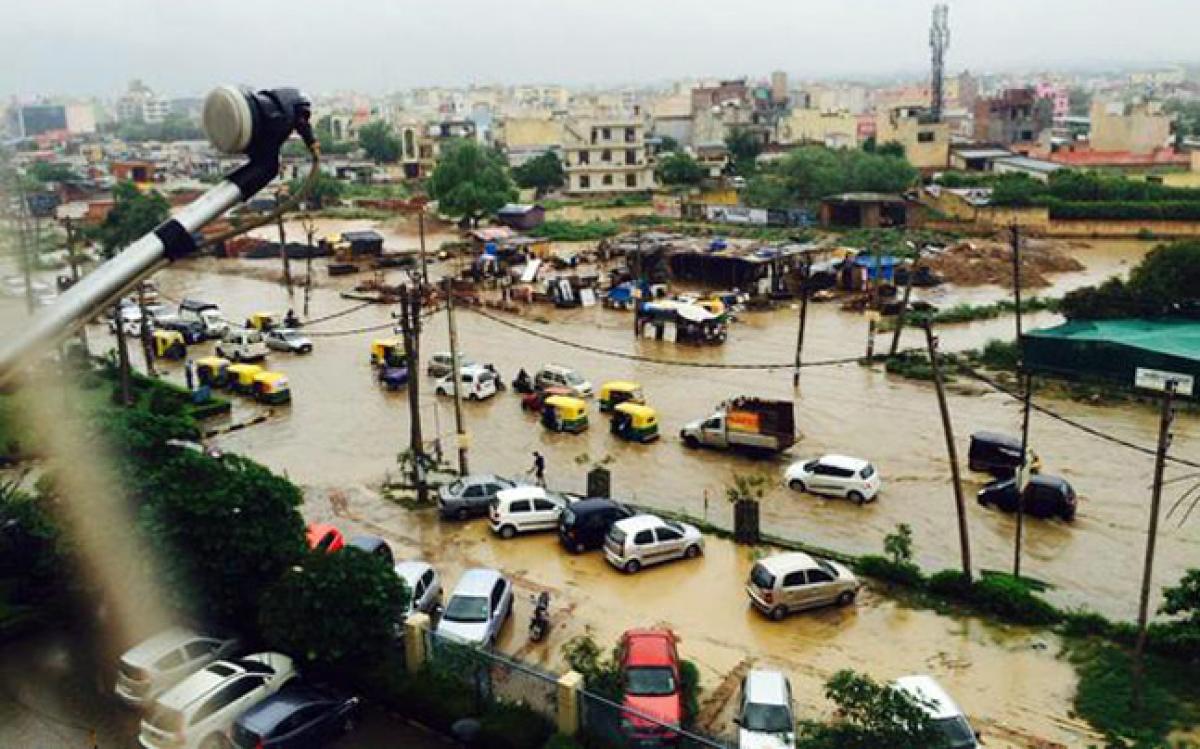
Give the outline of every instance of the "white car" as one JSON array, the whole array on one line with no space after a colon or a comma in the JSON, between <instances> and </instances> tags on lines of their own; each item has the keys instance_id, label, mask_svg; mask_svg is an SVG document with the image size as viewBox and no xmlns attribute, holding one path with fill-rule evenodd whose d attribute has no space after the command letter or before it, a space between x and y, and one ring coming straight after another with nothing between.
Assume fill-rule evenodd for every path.
<instances>
[{"instance_id":1,"label":"white car","mask_svg":"<svg viewBox=\"0 0 1200 749\"><path fill-rule=\"evenodd\" d=\"M252 329L228 328L214 349L218 356L237 362L246 361L253 361L265 358L269 352L261 332Z\"/></svg>"},{"instance_id":2,"label":"white car","mask_svg":"<svg viewBox=\"0 0 1200 749\"><path fill-rule=\"evenodd\" d=\"M140 336L142 331L143 317L140 307L136 305L124 305L120 307L120 329L125 336ZM108 325L110 333L116 335L118 328L117 318L109 319ZM146 324L153 328L153 320L145 320Z\"/></svg>"},{"instance_id":3,"label":"white car","mask_svg":"<svg viewBox=\"0 0 1200 749\"><path fill-rule=\"evenodd\" d=\"M838 455L827 455L808 461L798 461L789 466L785 473L785 484L794 491L845 497L858 504L874 500L881 488L882 483L878 472L873 465L862 459Z\"/></svg>"},{"instance_id":4,"label":"white car","mask_svg":"<svg viewBox=\"0 0 1200 749\"><path fill-rule=\"evenodd\" d=\"M439 575L431 565L423 561L414 560L396 563L393 569L396 575L403 580L410 594L409 606L400 617L402 621L415 612L431 612L440 604L442 596L442 587Z\"/></svg>"},{"instance_id":5,"label":"white car","mask_svg":"<svg viewBox=\"0 0 1200 749\"><path fill-rule=\"evenodd\" d=\"M977 749L981 746L979 734L973 729L961 711L952 699L932 677L925 675L916 675L898 678L891 686L906 694L921 705L945 738L943 745L948 749Z\"/></svg>"},{"instance_id":6,"label":"white car","mask_svg":"<svg viewBox=\"0 0 1200 749\"><path fill-rule=\"evenodd\" d=\"M313 345L310 339L297 330L285 328L275 328L266 332L264 337L266 345L271 349L293 353L305 354L313 352Z\"/></svg>"},{"instance_id":7,"label":"white car","mask_svg":"<svg viewBox=\"0 0 1200 749\"><path fill-rule=\"evenodd\" d=\"M591 397L593 393L593 385L576 371L568 367L552 364L546 364L535 374L534 381L535 387L542 390L550 388L563 388L571 391L577 396L583 398Z\"/></svg>"},{"instance_id":8,"label":"white car","mask_svg":"<svg viewBox=\"0 0 1200 749\"><path fill-rule=\"evenodd\" d=\"M460 390L462 398L469 400L481 400L494 396L498 391L497 378L496 373L478 364L460 368ZM454 384L450 375L446 375L436 384L435 391L438 395L447 396L454 396Z\"/></svg>"},{"instance_id":9,"label":"white car","mask_svg":"<svg viewBox=\"0 0 1200 749\"><path fill-rule=\"evenodd\" d=\"M150 702L166 690L217 659L232 657L240 646L236 639L203 635L182 627L173 627L149 638L124 653L119 660L115 692L118 698L127 704L138 707Z\"/></svg>"},{"instance_id":10,"label":"white car","mask_svg":"<svg viewBox=\"0 0 1200 749\"><path fill-rule=\"evenodd\" d=\"M281 653L265 652L238 659L217 661L187 678L160 696L142 721L138 743L144 749L223 749L229 745L229 733L236 718L250 707L274 693L299 676L291 659Z\"/></svg>"},{"instance_id":11,"label":"white car","mask_svg":"<svg viewBox=\"0 0 1200 749\"><path fill-rule=\"evenodd\" d=\"M738 749L792 749L795 745L796 725L791 686L784 674L775 670L752 669L743 680L740 707L735 723L738 727Z\"/></svg>"},{"instance_id":12,"label":"white car","mask_svg":"<svg viewBox=\"0 0 1200 749\"><path fill-rule=\"evenodd\" d=\"M513 599L512 585L505 577L495 570L480 568L465 571L450 595L434 633L473 645L486 646L494 645L505 621L511 614Z\"/></svg>"},{"instance_id":13,"label":"white car","mask_svg":"<svg viewBox=\"0 0 1200 749\"><path fill-rule=\"evenodd\" d=\"M432 355L429 360L427 367L427 374L434 377L443 378L450 374L453 368L452 360L452 356L450 352L439 352ZM460 369L474 366L475 363L460 352L458 356L458 361Z\"/></svg>"},{"instance_id":14,"label":"white car","mask_svg":"<svg viewBox=\"0 0 1200 749\"><path fill-rule=\"evenodd\" d=\"M610 564L628 573L635 573L645 566L681 558L695 559L703 552L704 542L703 536L697 528L689 524L664 520L655 515L643 514L615 522L609 530L604 543L605 555Z\"/></svg>"},{"instance_id":15,"label":"white car","mask_svg":"<svg viewBox=\"0 0 1200 749\"><path fill-rule=\"evenodd\" d=\"M505 539L511 539L518 533L543 530L553 530L557 528L559 518L566 506L566 501L561 497L550 494L543 488L535 486L520 486L498 492L489 504L489 517L492 530Z\"/></svg>"}]
</instances>

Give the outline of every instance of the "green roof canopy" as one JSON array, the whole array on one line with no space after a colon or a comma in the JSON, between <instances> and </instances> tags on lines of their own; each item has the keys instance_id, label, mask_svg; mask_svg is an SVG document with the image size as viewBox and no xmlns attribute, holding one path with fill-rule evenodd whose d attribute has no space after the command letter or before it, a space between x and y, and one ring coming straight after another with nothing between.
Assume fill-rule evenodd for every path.
<instances>
[{"instance_id":1,"label":"green roof canopy","mask_svg":"<svg viewBox=\"0 0 1200 749\"><path fill-rule=\"evenodd\" d=\"M1114 380L1132 387L1136 368L1146 368L1186 374L1200 380L1200 322L1185 320L1122 319L1118 320L1072 321L1056 327L1028 332L1024 337L1025 366L1032 371L1083 379L1100 378Z\"/></svg>"}]
</instances>

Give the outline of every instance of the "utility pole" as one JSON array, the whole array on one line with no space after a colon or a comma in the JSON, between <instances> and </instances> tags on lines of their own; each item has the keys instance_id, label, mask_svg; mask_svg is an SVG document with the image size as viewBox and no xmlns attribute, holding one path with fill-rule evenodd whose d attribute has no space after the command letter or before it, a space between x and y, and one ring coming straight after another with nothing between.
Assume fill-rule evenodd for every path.
<instances>
[{"instance_id":1,"label":"utility pole","mask_svg":"<svg viewBox=\"0 0 1200 749\"><path fill-rule=\"evenodd\" d=\"M915 253L912 265L908 272L901 306L898 312L897 321L889 351L889 358L897 355L902 334L909 306L914 278L919 269L922 247L909 243Z\"/></svg>"},{"instance_id":2,"label":"utility pole","mask_svg":"<svg viewBox=\"0 0 1200 749\"><path fill-rule=\"evenodd\" d=\"M419 398L419 356L421 296L420 290L410 294L409 286L405 284L400 287L400 321L405 349L406 362L409 373L407 387L410 412L410 453L413 463L413 472L412 479L417 491L418 502L423 504L428 501L428 487L424 462L425 455L424 451Z\"/></svg>"},{"instance_id":3,"label":"utility pole","mask_svg":"<svg viewBox=\"0 0 1200 749\"><path fill-rule=\"evenodd\" d=\"M447 312L451 352L452 380L458 453L459 473L464 476L468 475L468 436L464 428L461 393L461 375L459 359L456 324L454 314L453 285L453 278L447 278L446 282L447 302Z\"/></svg>"},{"instance_id":4,"label":"utility pole","mask_svg":"<svg viewBox=\"0 0 1200 749\"><path fill-rule=\"evenodd\" d=\"M641 336L640 315L642 264L642 238L639 234L636 253L634 257L634 262L629 264L633 280L631 292L631 298L633 306L633 329L635 340Z\"/></svg>"},{"instance_id":5,"label":"utility pole","mask_svg":"<svg viewBox=\"0 0 1200 749\"><path fill-rule=\"evenodd\" d=\"M284 280L289 298L291 298L293 293L293 287L290 266L290 260L287 252L286 237L282 212L277 218L281 259L282 259ZM277 204L281 204L284 200L283 190L281 189L276 194L276 200Z\"/></svg>"},{"instance_id":6,"label":"utility pole","mask_svg":"<svg viewBox=\"0 0 1200 749\"><path fill-rule=\"evenodd\" d=\"M965 505L962 490L955 441L945 393L936 340L933 334L931 320L926 320L924 325L928 352L931 364L946 444L955 498L960 539L960 548L964 575L969 583L972 578L972 571L970 548Z\"/></svg>"},{"instance_id":7,"label":"utility pole","mask_svg":"<svg viewBox=\"0 0 1200 749\"><path fill-rule=\"evenodd\" d=\"M421 289L428 288L429 282L426 249L425 226L425 214L424 205L421 205L418 210L418 218L419 238L420 242L419 249L419 254L421 273Z\"/></svg>"},{"instance_id":8,"label":"utility pole","mask_svg":"<svg viewBox=\"0 0 1200 749\"><path fill-rule=\"evenodd\" d=\"M1151 503L1143 577L1140 594L1136 642L1133 669L1133 707L1139 711L1143 705L1144 659L1148 621L1148 609L1152 578L1165 463L1172 439L1171 428L1174 418L1173 402L1177 384L1175 379L1167 379L1162 406L1152 488Z\"/></svg>"},{"instance_id":9,"label":"utility pole","mask_svg":"<svg viewBox=\"0 0 1200 749\"><path fill-rule=\"evenodd\" d=\"M74 221L70 218L66 218L64 223L67 234L67 241L68 259L71 272L72 283L78 282L80 275L78 257L76 251ZM88 356L88 342L87 338L86 325L80 326L78 336L85 358Z\"/></svg>"},{"instance_id":10,"label":"utility pole","mask_svg":"<svg viewBox=\"0 0 1200 749\"><path fill-rule=\"evenodd\" d=\"M1021 559L1023 540L1023 529L1024 511L1023 492L1028 479L1028 435L1032 393L1032 376L1027 370L1024 374L1024 386L1020 461L1015 478L1015 486L1017 494L1013 576L1019 578L1021 574ZM1020 270L1020 225L1014 221L1010 227L1012 251L1012 264L1016 343L1018 354L1018 371L1024 369L1022 333L1021 279Z\"/></svg>"},{"instance_id":11,"label":"utility pole","mask_svg":"<svg viewBox=\"0 0 1200 749\"><path fill-rule=\"evenodd\" d=\"M1013 285L1015 312L1015 327L1017 347L1020 351L1022 332L1022 314L1021 291L1020 262L1020 225L1014 221L1010 228L1011 235L1013 275Z\"/></svg>"},{"instance_id":12,"label":"utility pole","mask_svg":"<svg viewBox=\"0 0 1200 749\"><path fill-rule=\"evenodd\" d=\"M143 350L147 375L155 378L154 356L153 343L148 314L146 308L143 282L138 284L138 302L141 318L139 324L139 335Z\"/></svg>"},{"instance_id":13,"label":"utility pole","mask_svg":"<svg viewBox=\"0 0 1200 749\"><path fill-rule=\"evenodd\" d=\"M122 308L119 302L114 307L114 318L116 322L116 330L118 357L118 374L121 403L123 407L131 406L130 372L129 352L124 329L124 320L122 314Z\"/></svg>"},{"instance_id":14,"label":"utility pole","mask_svg":"<svg viewBox=\"0 0 1200 749\"><path fill-rule=\"evenodd\" d=\"M20 259L24 283L27 312L30 316L34 313L36 306L32 288L32 258L29 249L29 208L27 194L23 185L19 185L20 208L19 217L19 235ZM33 256L37 250L35 245Z\"/></svg>"},{"instance_id":15,"label":"utility pole","mask_svg":"<svg viewBox=\"0 0 1200 749\"><path fill-rule=\"evenodd\" d=\"M312 219L311 215L305 214L302 225L305 232L308 249L306 253L306 273L304 293L304 302L303 313L306 320L309 316L309 309L312 287L312 262L314 249L313 239L315 235L316 227L315 223Z\"/></svg>"},{"instance_id":16,"label":"utility pole","mask_svg":"<svg viewBox=\"0 0 1200 749\"><path fill-rule=\"evenodd\" d=\"M799 315L799 321L795 357L793 380L793 388L799 388L802 360L802 353L805 335L809 297L810 262L806 260L803 268L800 286L800 293L801 299Z\"/></svg>"}]
</instances>

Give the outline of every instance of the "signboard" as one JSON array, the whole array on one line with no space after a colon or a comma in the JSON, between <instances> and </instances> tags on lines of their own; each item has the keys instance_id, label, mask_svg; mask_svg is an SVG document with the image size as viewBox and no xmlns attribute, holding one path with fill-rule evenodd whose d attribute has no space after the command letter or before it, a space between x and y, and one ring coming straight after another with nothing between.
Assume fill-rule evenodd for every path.
<instances>
[{"instance_id":1,"label":"signboard","mask_svg":"<svg viewBox=\"0 0 1200 749\"><path fill-rule=\"evenodd\" d=\"M1160 370L1138 367L1135 371L1135 378L1134 383L1135 387L1162 392L1166 391L1167 383L1172 380L1176 382L1175 392L1179 395L1190 397L1193 393L1194 378L1190 375Z\"/></svg>"},{"instance_id":2,"label":"signboard","mask_svg":"<svg viewBox=\"0 0 1200 749\"><path fill-rule=\"evenodd\" d=\"M592 307L596 305L597 301L594 290L590 288L584 288L580 290L580 299L582 307Z\"/></svg>"}]
</instances>

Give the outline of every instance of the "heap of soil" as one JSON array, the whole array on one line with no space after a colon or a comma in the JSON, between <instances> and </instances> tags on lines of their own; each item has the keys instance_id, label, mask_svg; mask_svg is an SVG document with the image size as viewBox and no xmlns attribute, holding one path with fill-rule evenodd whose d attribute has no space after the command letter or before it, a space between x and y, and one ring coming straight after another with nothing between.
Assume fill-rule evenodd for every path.
<instances>
[{"instance_id":1,"label":"heap of soil","mask_svg":"<svg viewBox=\"0 0 1200 749\"><path fill-rule=\"evenodd\" d=\"M929 256L925 262L949 283L963 286L994 285L1012 287L1012 249L1007 243L985 240L972 240L952 245L940 254ZM1078 271L1086 267L1076 259L1065 254L1053 244L1044 240L1026 239L1022 242L1021 259L1021 279L1023 287L1032 288L1050 286L1045 274Z\"/></svg>"}]
</instances>

